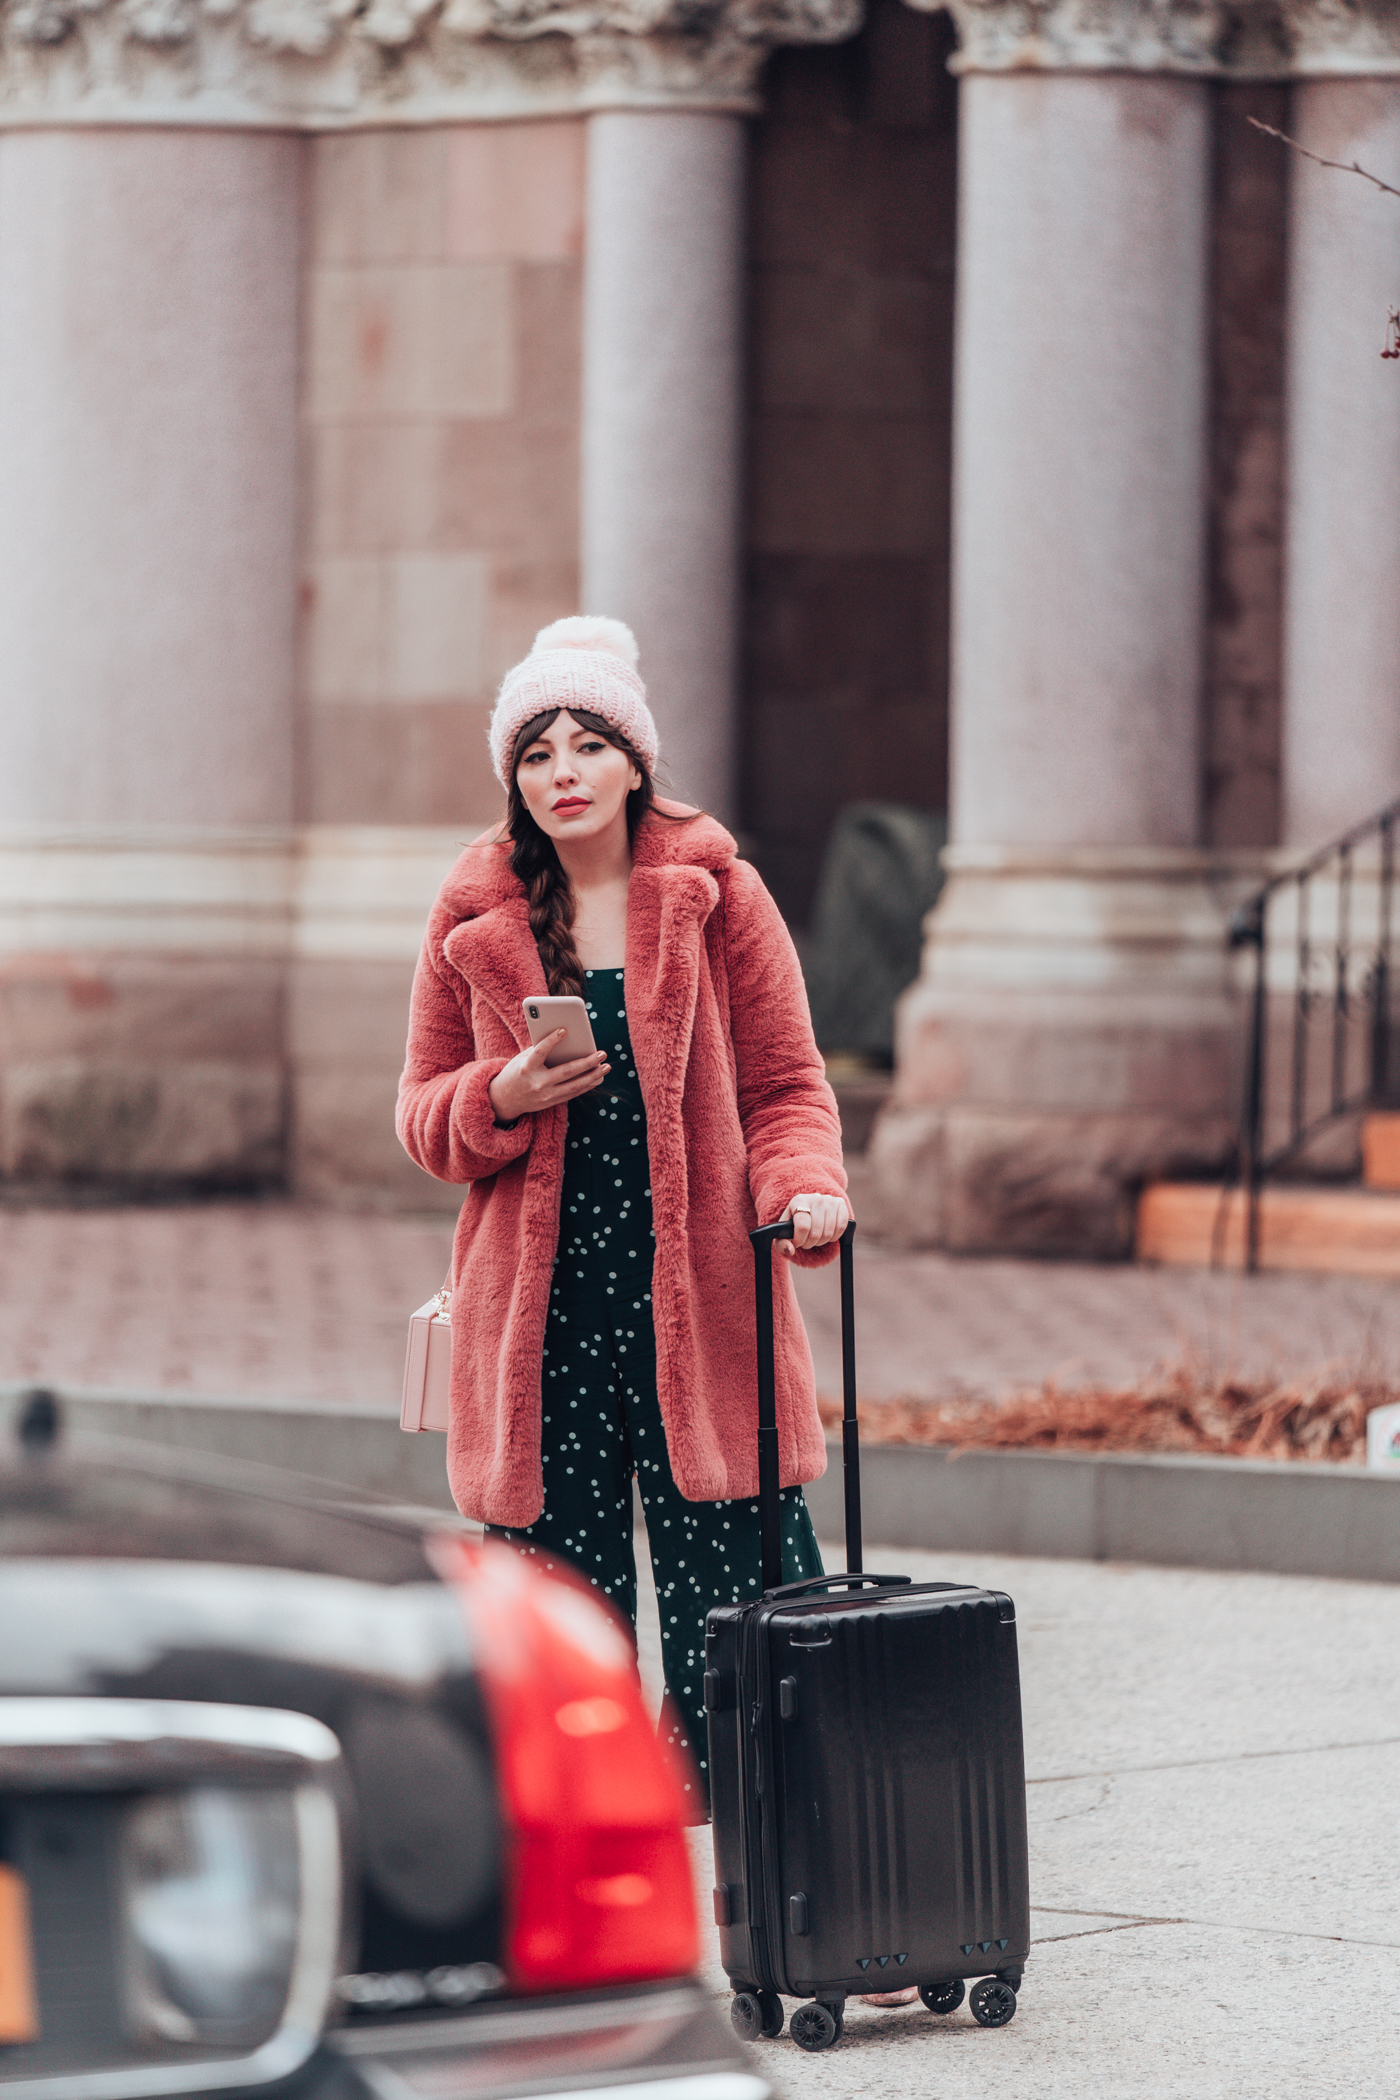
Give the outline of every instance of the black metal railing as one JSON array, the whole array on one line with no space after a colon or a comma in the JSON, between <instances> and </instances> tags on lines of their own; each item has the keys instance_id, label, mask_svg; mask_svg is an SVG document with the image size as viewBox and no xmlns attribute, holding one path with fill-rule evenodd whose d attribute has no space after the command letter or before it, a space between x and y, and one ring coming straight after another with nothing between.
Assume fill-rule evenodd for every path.
<instances>
[{"instance_id":1,"label":"black metal railing","mask_svg":"<svg viewBox=\"0 0 1400 2100\"><path fill-rule=\"evenodd\" d=\"M1396 981L1393 935L1400 921L1395 895L1398 800L1297 866L1276 876L1236 911L1231 928L1231 948L1253 951L1250 1020L1235 1171L1245 1199L1245 1265L1252 1273L1258 1264L1260 1193L1266 1180L1296 1161L1330 1129L1369 1109L1400 1105L1400 1073L1395 1070L1398 1033L1391 1003Z\"/></svg>"}]
</instances>

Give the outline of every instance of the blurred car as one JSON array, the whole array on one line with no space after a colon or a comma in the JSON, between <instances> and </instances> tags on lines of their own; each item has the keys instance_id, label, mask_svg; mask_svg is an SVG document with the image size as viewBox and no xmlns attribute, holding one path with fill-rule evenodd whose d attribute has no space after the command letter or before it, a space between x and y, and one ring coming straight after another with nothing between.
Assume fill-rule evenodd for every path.
<instances>
[{"instance_id":1,"label":"blurred car","mask_svg":"<svg viewBox=\"0 0 1400 2100\"><path fill-rule=\"evenodd\" d=\"M10 2100L123 2100L255 2090L298 2100L496 2100L542 2094L657 2100L769 2100L770 2086L751 2068L695 1978L697 1927L679 1784L645 1714L628 1637L581 1583L547 1576L510 1548L475 1541L451 1523L272 1473L113 1440L64 1441L48 1396L34 1396L0 1464L0 2075Z\"/></svg>"}]
</instances>

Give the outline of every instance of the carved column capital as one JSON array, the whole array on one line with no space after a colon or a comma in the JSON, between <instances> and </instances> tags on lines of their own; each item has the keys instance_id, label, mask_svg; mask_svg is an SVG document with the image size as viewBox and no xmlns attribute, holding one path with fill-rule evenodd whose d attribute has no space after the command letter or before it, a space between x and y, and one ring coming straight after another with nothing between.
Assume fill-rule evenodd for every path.
<instances>
[{"instance_id":1,"label":"carved column capital","mask_svg":"<svg viewBox=\"0 0 1400 2100\"><path fill-rule=\"evenodd\" d=\"M861 0L566 0L0 0L0 128L76 124L199 124L319 130L569 113L607 107L751 110L759 106L758 79L768 51L777 45L842 41L861 27Z\"/></svg>"},{"instance_id":2,"label":"carved column capital","mask_svg":"<svg viewBox=\"0 0 1400 2100\"><path fill-rule=\"evenodd\" d=\"M915 8L948 9L957 25L960 47L950 66L955 72L1108 71L1265 79L1327 75L1383 75L1400 73L1400 9L1395 0L908 0Z\"/></svg>"},{"instance_id":3,"label":"carved column capital","mask_svg":"<svg viewBox=\"0 0 1400 2100\"><path fill-rule=\"evenodd\" d=\"M1280 11L1286 25L1292 52L1291 73L1297 77L1382 77L1400 74L1400 9L1393 0L1279 0Z\"/></svg>"},{"instance_id":4,"label":"carved column capital","mask_svg":"<svg viewBox=\"0 0 1400 2100\"><path fill-rule=\"evenodd\" d=\"M951 64L956 72L1063 71L1088 72L1110 71L1208 76L1237 71L1269 77L1287 69L1278 0L936 0L953 15L961 45ZM909 0L915 6L931 5L933 0Z\"/></svg>"}]
</instances>

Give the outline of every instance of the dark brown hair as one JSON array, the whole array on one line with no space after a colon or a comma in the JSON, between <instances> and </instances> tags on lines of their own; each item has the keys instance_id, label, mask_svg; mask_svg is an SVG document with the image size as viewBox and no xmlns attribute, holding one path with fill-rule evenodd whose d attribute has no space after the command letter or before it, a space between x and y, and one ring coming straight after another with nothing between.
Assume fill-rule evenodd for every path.
<instances>
[{"instance_id":1,"label":"dark brown hair","mask_svg":"<svg viewBox=\"0 0 1400 2100\"><path fill-rule=\"evenodd\" d=\"M540 713L525 724L516 739L511 761L505 829L513 843L509 866L525 888L529 906L529 923L541 958L549 993L584 996L583 971L573 942L574 895L551 838L536 824L526 805L518 784L518 766L528 746L542 736L563 709L555 708ZM629 847L646 815L670 816L672 812L655 810L655 786L647 764L618 729L593 713L573 706L567 710L573 719L627 755L641 775L640 785L627 793L626 813ZM675 821L691 821L689 814Z\"/></svg>"}]
</instances>

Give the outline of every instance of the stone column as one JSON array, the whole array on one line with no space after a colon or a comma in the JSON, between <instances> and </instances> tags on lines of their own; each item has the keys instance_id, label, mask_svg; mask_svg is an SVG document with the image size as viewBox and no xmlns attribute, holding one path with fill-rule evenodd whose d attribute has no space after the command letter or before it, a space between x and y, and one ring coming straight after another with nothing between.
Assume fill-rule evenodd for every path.
<instances>
[{"instance_id":1,"label":"stone column","mask_svg":"<svg viewBox=\"0 0 1400 2100\"><path fill-rule=\"evenodd\" d=\"M955 418L952 836L957 845L1186 846L1196 841L1205 443L1206 85L1190 77L968 72L962 80Z\"/></svg>"},{"instance_id":2,"label":"stone column","mask_svg":"<svg viewBox=\"0 0 1400 2100\"><path fill-rule=\"evenodd\" d=\"M1289 305L1287 575L1284 706L1284 790L1286 842L1307 852L1400 794L1400 369L1379 357L1387 308L1400 300L1400 203L1350 175L1296 159L1292 171ZM1400 36L1392 13L1384 38L1308 44L1299 63L1311 73L1293 91L1293 129L1300 142L1326 158L1359 164L1400 185ZM1388 72L1392 77L1345 77L1342 67ZM1328 18L1335 36L1344 18Z\"/></svg>"},{"instance_id":3,"label":"stone column","mask_svg":"<svg viewBox=\"0 0 1400 2100\"><path fill-rule=\"evenodd\" d=\"M32 1183L86 1179L117 1186L248 1185L281 1176L286 1129L281 962L294 783L300 141L275 131L54 126L0 132L0 827L33 909L3 916L23 948L5 960L0 1170Z\"/></svg>"},{"instance_id":4,"label":"stone column","mask_svg":"<svg viewBox=\"0 0 1400 2100\"><path fill-rule=\"evenodd\" d=\"M1199 18L1118 2L1096 16L1053 5L1028 37L1019 7L954 5L962 36L959 265L956 362L950 880L929 924L922 976L900 1004L895 1096L874 1141L882 1193L912 1238L955 1245L1115 1255L1131 1247L1134 1185L1150 1174L1216 1165L1227 1148L1233 1034L1221 906L1196 843L1203 594L1208 172L1207 51L1194 44Z\"/></svg>"},{"instance_id":5,"label":"stone column","mask_svg":"<svg viewBox=\"0 0 1400 2100\"><path fill-rule=\"evenodd\" d=\"M744 244L744 135L742 118L726 112L611 110L590 119L585 293L582 464L582 595L584 608L623 616L635 629L662 739L663 760L679 792L727 819L732 817L739 590Z\"/></svg>"},{"instance_id":6,"label":"stone column","mask_svg":"<svg viewBox=\"0 0 1400 2100\"><path fill-rule=\"evenodd\" d=\"M0 614L0 822L99 827L282 826L292 819L300 142L279 134L116 128L0 132Z\"/></svg>"}]
</instances>

